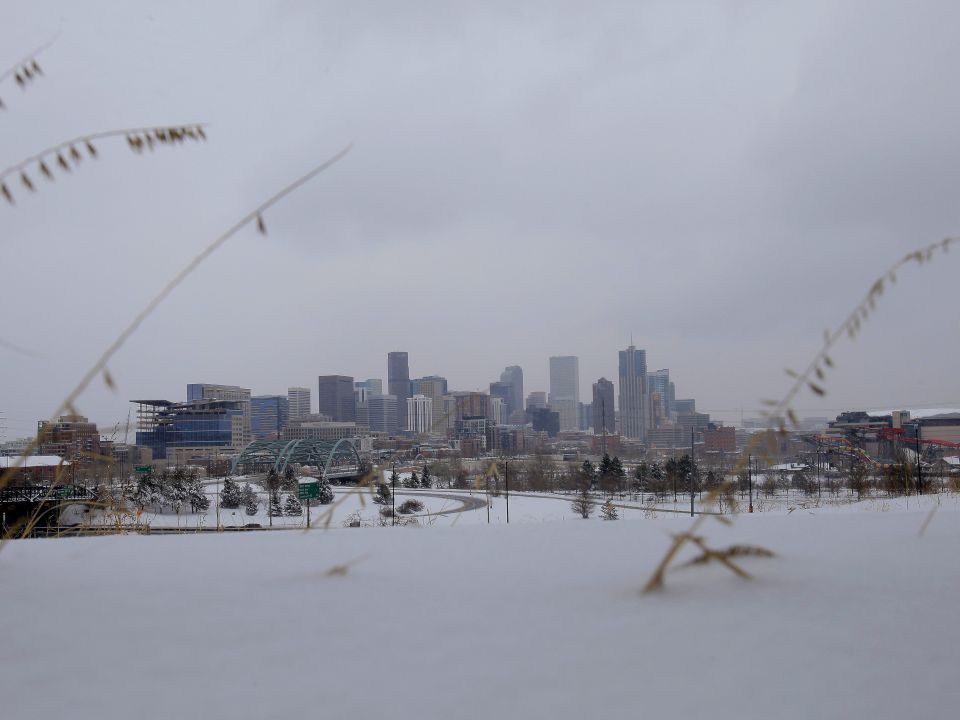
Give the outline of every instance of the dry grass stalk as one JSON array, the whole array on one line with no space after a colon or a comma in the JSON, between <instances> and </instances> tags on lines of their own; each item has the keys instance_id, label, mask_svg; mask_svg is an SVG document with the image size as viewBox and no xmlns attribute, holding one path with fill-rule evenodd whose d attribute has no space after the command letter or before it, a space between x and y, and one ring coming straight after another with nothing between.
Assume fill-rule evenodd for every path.
<instances>
[{"instance_id":1,"label":"dry grass stalk","mask_svg":"<svg viewBox=\"0 0 960 720\"><path fill-rule=\"evenodd\" d=\"M0 84L12 76L21 90L25 90L33 82L44 75L43 70L36 59L38 55L51 46L59 36L58 32L54 37L42 45L36 48L0 74ZM0 95L0 109L6 109L4 101Z\"/></svg>"},{"instance_id":2,"label":"dry grass stalk","mask_svg":"<svg viewBox=\"0 0 960 720\"><path fill-rule=\"evenodd\" d=\"M109 130L76 137L46 148L4 169L0 174L0 193L10 206L15 203L12 177L18 177L21 184L29 192L34 192L38 189L30 173L34 172L51 182L55 180L53 168L58 167L62 172L69 173L82 162L85 153L91 160L99 157L95 142L124 136L130 149L139 155L146 148L152 151L155 145L177 145L188 141L206 141L205 123L185 125L144 127Z\"/></svg>"},{"instance_id":3,"label":"dry grass stalk","mask_svg":"<svg viewBox=\"0 0 960 720\"><path fill-rule=\"evenodd\" d=\"M899 271L909 264L921 266L948 252L951 246L960 242L960 237L947 237L939 242L928 244L904 255L874 281L863 298L833 331L826 330L821 348L801 373L788 368L786 372L794 381L782 399L762 401L767 408L762 415L776 421L777 428L755 433L750 438L732 472L734 476L746 468L748 457L754 454L767 461L774 455L779 442L787 433L787 422L793 427L800 425L792 403L801 390L807 389L820 398L827 393L824 383L827 371L835 366L829 352L841 338L855 339L888 287L896 282ZM643 588L643 594L663 588L667 571L685 544L700 537L697 532L708 516L700 515L693 522L687 532L674 535L672 543ZM707 495L706 504L712 504L731 489L734 481L727 479Z\"/></svg>"}]
</instances>

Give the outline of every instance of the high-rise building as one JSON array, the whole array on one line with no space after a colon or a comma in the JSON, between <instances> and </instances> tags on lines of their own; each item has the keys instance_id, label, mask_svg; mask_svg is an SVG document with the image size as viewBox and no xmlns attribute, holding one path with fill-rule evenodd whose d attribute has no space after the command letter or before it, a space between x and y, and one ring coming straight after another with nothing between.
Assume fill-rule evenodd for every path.
<instances>
[{"instance_id":1,"label":"high-rise building","mask_svg":"<svg viewBox=\"0 0 960 720\"><path fill-rule=\"evenodd\" d=\"M500 382L508 384L511 388L509 400L507 404L507 408L508 418L510 422L522 422L522 417L524 408L523 379L523 372L521 366L507 366L500 376Z\"/></svg>"},{"instance_id":2,"label":"high-rise building","mask_svg":"<svg viewBox=\"0 0 960 720\"><path fill-rule=\"evenodd\" d=\"M588 431L593 425L593 407L592 403L586 403L580 402L578 405L578 429L582 432Z\"/></svg>"},{"instance_id":3,"label":"high-rise building","mask_svg":"<svg viewBox=\"0 0 960 720\"><path fill-rule=\"evenodd\" d=\"M282 438L282 434L289 420L289 401L288 397L277 395L253 396L251 400L251 435L254 440L277 440Z\"/></svg>"},{"instance_id":4,"label":"high-rise building","mask_svg":"<svg viewBox=\"0 0 960 720\"><path fill-rule=\"evenodd\" d=\"M543 409L547 408L547 396L546 392L540 391L533 391L528 394L526 401L526 409L528 414L537 409Z\"/></svg>"},{"instance_id":5,"label":"high-rise building","mask_svg":"<svg viewBox=\"0 0 960 720\"><path fill-rule=\"evenodd\" d=\"M490 418L493 425L500 425L504 424L506 414L505 410L506 406L506 402L503 398L497 397L491 397L490 402Z\"/></svg>"},{"instance_id":6,"label":"high-rise building","mask_svg":"<svg viewBox=\"0 0 960 720\"><path fill-rule=\"evenodd\" d=\"M368 395L383 395L383 384L382 379L374 378L369 378L362 381L357 381L353 384L355 388L366 388Z\"/></svg>"},{"instance_id":7,"label":"high-rise building","mask_svg":"<svg viewBox=\"0 0 960 720\"><path fill-rule=\"evenodd\" d=\"M600 378L592 387L593 398L592 405L593 418L592 423L594 434L616 434L615 423L614 384L605 378Z\"/></svg>"},{"instance_id":8,"label":"high-rise building","mask_svg":"<svg viewBox=\"0 0 960 720\"><path fill-rule=\"evenodd\" d=\"M406 415L407 405L406 401L411 395L408 352L395 351L388 353L388 394L396 396L398 407L398 419L399 427L406 427Z\"/></svg>"},{"instance_id":9,"label":"high-rise building","mask_svg":"<svg viewBox=\"0 0 960 720\"><path fill-rule=\"evenodd\" d=\"M561 431L578 431L579 375L578 358L575 356L554 356L549 358L550 376L550 387L549 404L550 408L559 414Z\"/></svg>"},{"instance_id":10,"label":"high-rise building","mask_svg":"<svg viewBox=\"0 0 960 720\"><path fill-rule=\"evenodd\" d=\"M250 400L242 401L197 398L182 404L164 400L133 400L137 405L137 421L136 446L151 449L154 459L167 459L178 463L201 457L210 457L220 454L232 454L241 451L250 441L249 416Z\"/></svg>"},{"instance_id":11,"label":"high-rise building","mask_svg":"<svg viewBox=\"0 0 960 720\"><path fill-rule=\"evenodd\" d=\"M646 352L631 345L627 349L619 352L619 403L621 428L624 437L645 440L647 415L646 408L647 382Z\"/></svg>"},{"instance_id":12,"label":"high-rise building","mask_svg":"<svg viewBox=\"0 0 960 720\"><path fill-rule=\"evenodd\" d=\"M289 387L287 393L289 412L289 417L294 418L303 417L310 414L311 392L309 388L301 387Z\"/></svg>"},{"instance_id":13,"label":"high-rise building","mask_svg":"<svg viewBox=\"0 0 960 720\"><path fill-rule=\"evenodd\" d=\"M369 427L369 406L368 401L371 394L365 384L361 382L354 382L355 421L359 425Z\"/></svg>"},{"instance_id":14,"label":"high-rise building","mask_svg":"<svg viewBox=\"0 0 960 720\"><path fill-rule=\"evenodd\" d=\"M512 389L509 384L501 381L502 382L493 382L489 384L489 393L491 398L498 398L502 400L507 417L510 411L512 397L511 393Z\"/></svg>"},{"instance_id":15,"label":"high-rise building","mask_svg":"<svg viewBox=\"0 0 960 720\"><path fill-rule=\"evenodd\" d=\"M318 376L318 409L320 413L328 415L333 418L333 422L355 422L356 412L353 377L338 375Z\"/></svg>"},{"instance_id":16,"label":"high-rise building","mask_svg":"<svg viewBox=\"0 0 960 720\"><path fill-rule=\"evenodd\" d=\"M490 418L490 395L479 392L458 392L453 394L456 399L457 415L456 420L468 418L480 418L478 417Z\"/></svg>"},{"instance_id":17,"label":"high-rise building","mask_svg":"<svg viewBox=\"0 0 960 720\"><path fill-rule=\"evenodd\" d=\"M432 432L433 420L433 403L432 399L424 395L416 394L407 399L407 431L415 433L419 435Z\"/></svg>"},{"instance_id":18,"label":"high-rise building","mask_svg":"<svg viewBox=\"0 0 960 720\"><path fill-rule=\"evenodd\" d=\"M241 407L243 411L243 427L241 441L243 447L251 441L251 408L250 404L251 394L250 389L237 386L202 383L187 384L187 402L193 402L204 400L210 400L241 403Z\"/></svg>"},{"instance_id":19,"label":"high-rise building","mask_svg":"<svg viewBox=\"0 0 960 720\"><path fill-rule=\"evenodd\" d=\"M431 399L433 406L433 433L443 433L447 428L447 423L444 413L444 398L448 393L448 386L446 378L434 375L411 380L411 393L423 395ZM450 428L455 419L454 417L450 422Z\"/></svg>"},{"instance_id":20,"label":"high-rise building","mask_svg":"<svg viewBox=\"0 0 960 720\"><path fill-rule=\"evenodd\" d=\"M368 411L369 427L372 432L395 433L397 426L397 397L391 394L383 395L369 395L368 402Z\"/></svg>"},{"instance_id":21,"label":"high-rise building","mask_svg":"<svg viewBox=\"0 0 960 720\"><path fill-rule=\"evenodd\" d=\"M649 400L647 416L648 428L654 428L659 427L661 422L669 417L668 395L670 386L669 369L662 369L655 371L649 372L647 376L647 396ZM656 395L656 403L654 400Z\"/></svg>"}]
</instances>

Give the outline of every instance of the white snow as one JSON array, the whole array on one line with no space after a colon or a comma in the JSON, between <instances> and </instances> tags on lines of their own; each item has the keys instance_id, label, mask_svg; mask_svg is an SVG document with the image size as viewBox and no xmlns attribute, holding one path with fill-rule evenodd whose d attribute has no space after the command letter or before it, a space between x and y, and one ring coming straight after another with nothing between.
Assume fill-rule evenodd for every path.
<instances>
[{"instance_id":1,"label":"white snow","mask_svg":"<svg viewBox=\"0 0 960 720\"><path fill-rule=\"evenodd\" d=\"M19 467L29 468L36 467L48 467L61 465L66 466L71 465L71 462L65 460L59 456L53 455L28 455L22 458L16 457L0 456L0 469L6 469L15 466L20 459Z\"/></svg>"},{"instance_id":2,"label":"white snow","mask_svg":"<svg viewBox=\"0 0 960 720\"><path fill-rule=\"evenodd\" d=\"M164 718L384 717L529 718L949 718L957 711L960 630L955 607L960 594L958 496L911 498L911 511L845 512L742 515L731 528L710 520L703 532L713 544L756 543L774 550L779 557L742 559L753 580L740 580L721 567L686 567L670 573L665 591L643 597L638 591L668 545L670 533L686 527L690 519L576 520L568 513L564 522L185 535L11 541L0 554L4 599L0 622L5 661L0 683L5 718Z\"/></svg>"}]
</instances>

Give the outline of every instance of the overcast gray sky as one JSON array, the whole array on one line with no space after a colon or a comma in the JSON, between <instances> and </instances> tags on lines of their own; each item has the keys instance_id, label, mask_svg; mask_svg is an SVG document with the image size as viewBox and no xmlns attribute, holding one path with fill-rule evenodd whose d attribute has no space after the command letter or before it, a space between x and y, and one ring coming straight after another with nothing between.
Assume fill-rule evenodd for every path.
<instances>
[{"instance_id":1,"label":"overcast gray sky","mask_svg":"<svg viewBox=\"0 0 960 720\"><path fill-rule=\"evenodd\" d=\"M91 387L79 409L102 423L125 417L130 397L184 398L186 382L240 383L260 395L314 383L318 373L385 378L387 351L408 350L412 375L444 374L454 389L483 389L509 363L523 366L526 390L547 389L548 355L579 355L583 399L598 376L617 377L617 351L633 341L647 350L650 369L669 367L680 395L730 419L785 391L784 366L804 364L817 349L824 326L837 324L881 271L911 247L960 232L960 56L956 42L960 5L955 2L637 2L582 3L126 2L4 3L0 9L0 65L6 66L59 31L59 40L38 58L47 74L23 93L9 80L0 86L0 166L68 137L118 127L201 121L212 123L209 143L134 156L121 141L102 143L100 158L0 211L4 294L1 336L42 356L30 359L1 348L0 406L11 438L35 428L141 306L202 247L277 188L352 141L356 147L346 159L267 213L268 237L245 230L217 253L151 317L110 366L119 388ZM826 414L843 407L946 405L958 402L957 255L905 273L857 343L842 345L826 399L800 398L802 414Z\"/></svg>"}]
</instances>

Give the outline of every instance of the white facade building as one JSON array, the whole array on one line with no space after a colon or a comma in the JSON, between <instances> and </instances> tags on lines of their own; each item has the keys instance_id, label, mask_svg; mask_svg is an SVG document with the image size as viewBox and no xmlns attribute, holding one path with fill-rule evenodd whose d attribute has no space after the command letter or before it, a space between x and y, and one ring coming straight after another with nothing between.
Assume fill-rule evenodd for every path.
<instances>
[{"instance_id":1,"label":"white facade building","mask_svg":"<svg viewBox=\"0 0 960 720\"><path fill-rule=\"evenodd\" d=\"M309 388L301 387L288 387L289 418L295 418L304 417L310 414L311 392Z\"/></svg>"},{"instance_id":2,"label":"white facade building","mask_svg":"<svg viewBox=\"0 0 960 720\"><path fill-rule=\"evenodd\" d=\"M424 395L418 394L411 397L406 400L407 408L407 430L419 434L424 434L432 432L433 414L433 399Z\"/></svg>"}]
</instances>

